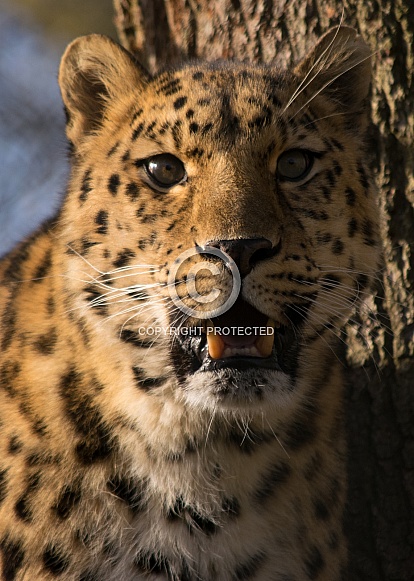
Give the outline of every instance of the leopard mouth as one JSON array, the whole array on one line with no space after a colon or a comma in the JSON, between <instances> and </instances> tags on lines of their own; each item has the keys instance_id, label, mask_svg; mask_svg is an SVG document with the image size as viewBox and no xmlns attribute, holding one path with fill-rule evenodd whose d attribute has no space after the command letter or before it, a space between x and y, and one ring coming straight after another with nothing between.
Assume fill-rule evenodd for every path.
<instances>
[{"instance_id":1,"label":"leopard mouth","mask_svg":"<svg viewBox=\"0 0 414 581\"><path fill-rule=\"evenodd\" d=\"M202 321L188 334L181 334L177 337L176 348L180 348L181 354L175 353L178 357L172 357L176 360L180 359L179 374L211 372L227 369L245 370L250 369L267 369L279 371L291 374L294 368L293 361L298 350L297 331L299 321L295 321L295 325L283 325L274 321L241 298L238 298L232 307L225 313L212 319ZM183 355L185 363L181 361Z\"/></svg>"}]
</instances>

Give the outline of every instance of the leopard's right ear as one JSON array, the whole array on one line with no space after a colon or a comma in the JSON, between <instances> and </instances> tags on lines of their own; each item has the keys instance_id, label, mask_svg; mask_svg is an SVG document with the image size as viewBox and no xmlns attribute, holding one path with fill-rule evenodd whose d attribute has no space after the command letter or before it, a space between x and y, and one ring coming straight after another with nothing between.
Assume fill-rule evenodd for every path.
<instances>
[{"instance_id":1,"label":"leopard's right ear","mask_svg":"<svg viewBox=\"0 0 414 581\"><path fill-rule=\"evenodd\" d=\"M312 97L321 93L329 97L341 113L367 113L366 100L368 96L371 79L371 51L369 47L355 29L345 26L330 28L303 60L298 63L294 70L295 74L301 79L305 90Z\"/></svg>"},{"instance_id":2,"label":"leopard's right ear","mask_svg":"<svg viewBox=\"0 0 414 581\"><path fill-rule=\"evenodd\" d=\"M84 137L99 130L107 108L111 103L124 101L132 91L143 89L150 79L150 74L138 64L130 53L106 36L95 34L78 38L69 45L62 58L59 73L59 83L67 115L67 136L76 147Z\"/></svg>"}]
</instances>

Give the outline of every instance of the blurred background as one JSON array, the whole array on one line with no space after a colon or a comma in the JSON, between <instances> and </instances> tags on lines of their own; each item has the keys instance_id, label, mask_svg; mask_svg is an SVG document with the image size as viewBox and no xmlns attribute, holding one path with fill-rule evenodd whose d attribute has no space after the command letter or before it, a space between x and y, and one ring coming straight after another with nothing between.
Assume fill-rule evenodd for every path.
<instances>
[{"instance_id":1,"label":"blurred background","mask_svg":"<svg viewBox=\"0 0 414 581\"><path fill-rule=\"evenodd\" d=\"M77 36L94 32L103 33L117 39L113 19L112 0L0 0L0 256L33 230L45 218L53 213L64 193L67 173L67 149L64 131L64 117L57 80L59 62L66 45Z\"/></svg>"}]
</instances>

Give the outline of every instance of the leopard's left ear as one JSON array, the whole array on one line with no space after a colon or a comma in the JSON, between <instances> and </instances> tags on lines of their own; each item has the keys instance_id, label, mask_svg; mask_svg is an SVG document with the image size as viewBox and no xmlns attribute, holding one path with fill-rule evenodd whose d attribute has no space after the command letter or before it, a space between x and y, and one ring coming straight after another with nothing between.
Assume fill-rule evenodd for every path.
<instances>
[{"instance_id":1,"label":"leopard's left ear","mask_svg":"<svg viewBox=\"0 0 414 581\"><path fill-rule=\"evenodd\" d=\"M348 112L356 112L360 111L369 93L369 88L371 80L371 64L370 60L371 52L368 46L354 28L342 26L330 29L319 41L305 58L297 64L294 70L295 74L302 80L303 86L307 86L306 93L312 95L319 92L324 95L328 95L338 106Z\"/></svg>"},{"instance_id":2,"label":"leopard's left ear","mask_svg":"<svg viewBox=\"0 0 414 581\"><path fill-rule=\"evenodd\" d=\"M133 91L143 89L150 79L149 73L135 61L132 55L108 37L96 34L77 38L70 44L63 55L59 72L59 83L68 118L67 127L67 134L70 141L76 145L87 135L99 129L109 104L122 101Z\"/></svg>"}]
</instances>

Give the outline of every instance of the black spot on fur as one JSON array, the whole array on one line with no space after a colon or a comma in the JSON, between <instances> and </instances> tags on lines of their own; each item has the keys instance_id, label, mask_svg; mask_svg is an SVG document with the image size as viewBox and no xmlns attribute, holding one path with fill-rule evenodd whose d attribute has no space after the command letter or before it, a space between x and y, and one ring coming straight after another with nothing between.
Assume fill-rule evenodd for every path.
<instances>
[{"instance_id":1,"label":"black spot on fur","mask_svg":"<svg viewBox=\"0 0 414 581\"><path fill-rule=\"evenodd\" d=\"M332 239L332 234L330 233L324 233L321 232L317 233L317 239L318 243L325 244L329 243Z\"/></svg>"},{"instance_id":2,"label":"black spot on fur","mask_svg":"<svg viewBox=\"0 0 414 581\"><path fill-rule=\"evenodd\" d=\"M86 287L82 290L84 291L85 299L90 305L99 315L103 316L107 316L107 306L104 300L102 300L102 295L100 291L95 288L91 287Z\"/></svg>"},{"instance_id":3,"label":"black spot on fur","mask_svg":"<svg viewBox=\"0 0 414 581\"><path fill-rule=\"evenodd\" d=\"M109 179L108 182L108 188L110 192L113 196L117 195L120 184L120 178L118 174L112 174Z\"/></svg>"},{"instance_id":4,"label":"black spot on fur","mask_svg":"<svg viewBox=\"0 0 414 581\"><path fill-rule=\"evenodd\" d=\"M85 173L82 180L81 188L81 192L79 196L79 200L82 202L86 201L90 192L91 190L92 192L91 179L91 169L89 168Z\"/></svg>"},{"instance_id":5,"label":"black spot on fur","mask_svg":"<svg viewBox=\"0 0 414 581\"><path fill-rule=\"evenodd\" d=\"M17 316L14 304L13 296L5 307L2 317L1 321L1 325L3 330L3 335L0 347L0 351L4 352L7 350L12 340L14 335ZM0 386L2 386L1 382Z\"/></svg>"},{"instance_id":6,"label":"black spot on fur","mask_svg":"<svg viewBox=\"0 0 414 581\"><path fill-rule=\"evenodd\" d=\"M16 502L14 508L15 513L18 518L26 523L31 522L33 517L30 503L32 498L33 493L39 488L40 478L40 473L36 472L29 477L25 490Z\"/></svg>"},{"instance_id":7,"label":"black spot on fur","mask_svg":"<svg viewBox=\"0 0 414 581\"><path fill-rule=\"evenodd\" d=\"M92 464L105 459L111 454L112 448L105 433L104 436L105 440L99 441L95 434L91 436L86 437L76 445L75 450L77 456L81 462L87 465Z\"/></svg>"},{"instance_id":8,"label":"black spot on fur","mask_svg":"<svg viewBox=\"0 0 414 581\"><path fill-rule=\"evenodd\" d=\"M92 241L85 237L82 237L80 241L81 245L79 249L79 253L83 256L87 255L90 248L99 244L97 241Z\"/></svg>"},{"instance_id":9,"label":"black spot on fur","mask_svg":"<svg viewBox=\"0 0 414 581\"><path fill-rule=\"evenodd\" d=\"M159 387L165 383L166 379L165 377L153 378L149 378L145 376L145 371L141 368L134 366L132 369L137 385L139 389L144 389L145 391L149 391L154 388Z\"/></svg>"},{"instance_id":10,"label":"black spot on fur","mask_svg":"<svg viewBox=\"0 0 414 581\"><path fill-rule=\"evenodd\" d=\"M53 295L51 294L48 298L46 302L46 307L47 313L50 317L54 315L55 311L55 301Z\"/></svg>"},{"instance_id":11,"label":"black spot on fur","mask_svg":"<svg viewBox=\"0 0 414 581\"><path fill-rule=\"evenodd\" d=\"M310 580L314 580L318 578L319 574L325 567L325 562L323 557L319 549L314 545L310 550L308 554L305 559L306 572Z\"/></svg>"},{"instance_id":12,"label":"black spot on fur","mask_svg":"<svg viewBox=\"0 0 414 581\"><path fill-rule=\"evenodd\" d=\"M328 214L325 210L318 211L306 208L297 208L296 211L297 211L303 215L314 220L320 221L324 221L328 219Z\"/></svg>"},{"instance_id":13,"label":"black spot on fur","mask_svg":"<svg viewBox=\"0 0 414 581\"><path fill-rule=\"evenodd\" d=\"M137 121L135 120L142 115L144 109L140 108L139 109L135 111L131 119L131 124L135 122L133 121Z\"/></svg>"},{"instance_id":14,"label":"black spot on fur","mask_svg":"<svg viewBox=\"0 0 414 581\"><path fill-rule=\"evenodd\" d=\"M120 143L118 140L111 148L108 152L107 155L108 158L112 156L117 150L120 144Z\"/></svg>"},{"instance_id":15,"label":"black spot on fur","mask_svg":"<svg viewBox=\"0 0 414 581\"><path fill-rule=\"evenodd\" d=\"M49 544L46 548L43 554L43 563L46 570L54 575L58 576L65 572L70 564L69 559L67 555L63 552L62 548L57 545Z\"/></svg>"},{"instance_id":16,"label":"black spot on fur","mask_svg":"<svg viewBox=\"0 0 414 581\"><path fill-rule=\"evenodd\" d=\"M137 347L150 348L154 342L150 341L146 341L140 338L138 334L130 330L124 329L120 335L120 339L126 343L129 343Z\"/></svg>"},{"instance_id":17,"label":"black spot on fur","mask_svg":"<svg viewBox=\"0 0 414 581\"><path fill-rule=\"evenodd\" d=\"M274 107L280 108L282 107L282 103L278 96L274 94L270 94L268 97Z\"/></svg>"},{"instance_id":18,"label":"black spot on fur","mask_svg":"<svg viewBox=\"0 0 414 581\"><path fill-rule=\"evenodd\" d=\"M367 191L369 188L370 183L369 182L365 168L359 162L357 170L360 177L360 182L364 190Z\"/></svg>"},{"instance_id":19,"label":"black spot on fur","mask_svg":"<svg viewBox=\"0 0 414 581\"><path fill-rule=\"evenodd\" d=\"M240 514L241 509L240 504L240 503L236 497L232 497L230 498L225 498L223 501L222 510L230 517L238 517Z\"/></svg>"},{"instance_id":20,"label":"black spot on fur","mask_svg":"<svg viewBox=\"0 0 414 581\"><path fill-rule=\"evenodd\" d=\"M253 129L256 128L260 128L258 129L268 126L271 122L272 118L272 114L271 110L267 107L264 107L263 110L264 112L259 115L258 115L248 122L248 127Z\"/></svg>"},{"instance_id":21,"label":"black spot on fur","mask_svg":"<svg viewBox=\"0 0 414 581\"><path fill-rule=\"evenodd\" d=\"M337 180L334 174L331 170L327 170L326 173L326 177L328 181L329 186L333 189L336 185Z\"/></svg>"},{"instance_id":22,"label":"black spot on fur","mask_svg":"<svg viewBox=\"0 0 414 581\"><path fill-rule=\"evenodd\" d=\"M167 511L166 518L171 522L180 520L185 523L190 533L193 533L198 530L201 531L208 536L212 535L217 532L218 528L216 524L211 519L204 515L203 515L194 507L185 503L182 497L178 497L173 507Z\"/></svg>"},{"instance_id":23,"label":"black spot on fur","mask_svg":"<svg viewBox=\"0 0 414 581\"><path fill-rule=\"evenodd\" d=\"M139 218L142 218L145 212L146 208L145 204L141 204L139 208L138 208L136 212L136 216Z\"/></svg>"},{"instance_id":24,"label":"black spot on fur","mask_svg":"<svg viewBox=\"0 0 414 581\"><path fill-rule=\"evenodd\" d=\"M81 497L81 491L80 486L76 484L72 484L64 487L60 492L58 498L56 502L52 507L52 509L59 518L59 519L64 520L68 518L75 507L79 504Z\"/></svg>"},{"instance_id":25,"label":"black spot on fur","mask_svg":"<svg viewBox=\"0 0 414 581\"><path fill-rule=\"evenodd\" d=\"M200 80L204 78L204 72L200 71L194 72L192 78L195 80Z\"/></svg>"},{"instance_id":26,"label":"black spot on fur","mask_svg":"<svg viewBox=\"0 0 414 581\"><path fill-rule=\"evenodd\" d=\"M363 222L362 226L362 230L364 237L364 242L369 246L374 246L376 245L376 241L374 238L374 226L371 220L367 219L366 218Z\"/></svg>"},{"instance_id":27,"label":"black spot on fur","mask_svg":"<svg viewBox=\"0 0 414 581\"><path fill-rule=\"evenodd\" d=\"M127 184L126 189L126 194L131 201L134 202L138 198L140 189L139 191L138 185L134 182L131 182Z\"/></svg>"},{"instance_id":28,"label":"black spot on fur","mask_svg":"<svg viewBox=\"0 0 414 581\"><path fill-rule=\"evenodd\" d=\"M332 138L331 137L331 141L335 148L341 151L344 151L344 146L339 142L336 139Z\"/></svg>"},{"instance_id":29,"label":"black spot on fur","mask_svg":"<svg viewBox=\"0 0 414 581\"><path fill-rule=\"evenodd\" d=\"M197 529L203 532L207 536L215 534L217 531L217 525L211 520L205 517L195 510L190 509L192 508L187 508L187 512L193 522L189 525L191 533L192 532Z\"/></svg>"},{"instance_id":30,"label":"black spot on fur","mask_svg":"<svg viewBox=\"0 0 414 581\"><path fill-rule=\"evenodd\" d=\"M95 219L95 223L98 224L98 228L96 229L96 233L101 234L107 234L108 228L108 212L104 210L101 210L96 214Z\"/></svg>"},{"instance_id":31,"label":"black spot on fur","mask_svg":"<svg viewBox=\"0 0 414 581\"><path fill-rule=\"evenodd\" d=\"M134 565L138 568L140 572L145 573L159 574L167 572L171 569L166 558L159 554L140 554L134 561ZM173 579L168 574L168 580Z\"/></svg>"},{"instance_id":32,"label":"black spot on fur","mask_svg":"<svg viewBox=\"0 0 414 581\"><path fill-rule=\"evenodd\" d=\"M195 134L197 134L199 130L199 124L195 122L191 122L189 126L190 133Z\"/></svg>"},{"instance_id":33,"label":"black spot on fur","mask_svg":"<svg viewBox=\"0 0 414 581\"><path fill-rule=\"evenodd\" d=\"M162 124L160 129L159 130L159 134L161 135L165 134L168 129L170 128L170 123L168 122L166 122Z\"/></svg>"},{"instance_id":34,"label":"black spot on fur","mask_svg":"<svg viewBox=\"0 0 414 581\"><path fill-rule=\"evenodd\" d=\"M39 336L34 343L34 346L37 351L43 355L49 355L53 354L57 341L57 333L55 328L51 328L48 332L44 334Z\"/></svg>"},{"instance_id":35,"label":"black spot on fur","mask_svg":"<svg viewBox=\"0 0 414 581\"><path fill-rule=\"evenodd\" d=\"M7 282L20 281L22 274L22 270L23 264L29 259L31 247L38 234L39 233L35 233L22 243L17 248L13 253L10 260L9 265L6 269L4 273L3 282Z\"/></svg>"},{"instance_id":36,"label":"black spot on fur","mask_svg":"<svg viewBox=\"0 0 414 581\"><path fill-rule=\"evenodd\" d=\"M76 431L81 437L75 449L75 453L84 464L91 464L106 458L112 453L115 445L111 438L109 426L105 423L99 411L92 401L90 397L82 392L83 376L74 370L71 370L62 378L60 386L60 393L65 403L66 413L69 419L73 424Z\"/></svg>"},{"instance_id":37,"label":"black spot on fur","mask_svg":"<svg viewBox=\"0 0 414 581\"><path fill-rule=\"evenodd\" d=\"M340 238L336 238L332 245L332 251L335 255L339 255L343 254L344 250L344 245L341 239Z\"/></svg>"},{"instance_id":38,"label":"black spot on fur","mask_svg":"<svg viewBox=\"0 0 414 581\"><path fill-rule=\"evenodd\" d=\"M265 560L265 555L261 552L250 557L246 560L237 566L234 574L232 578L235 581L246 581L253 578Z\"/></svg>"},{"instance_id":39,"label":"black spot on fur","mask_svg":"<svg viewBox=\"0 0 414 581\"><path fill-rule=\"evenodd\" d=\"M355 190L354 191L351 187L347 187L345 191L346 202L347 204L348 205L352 207L355 206L356 199L356 195Z\"/></svg>"},{"instance_id":40,"label":"black spot on fur","mask_svg":"<svg viewBox=\"0 0 414 581\"><path fill-rule=\"evenodd\" d=\"M348 235L350 238L354 237L354 236L358 230L358 223L356 218L351 218L348 223Z\"/></svg>"},{"instance_id":41,"label":"black spot on fur","mask_svg":"<svg viewBox=\"0 0 414 581\"><path fill-rule=\"evenodd\" d=\"M5 535L0 541L0 550L3 556L3 566L2 577L3 581L15 581L19 570L23 566L25 554L23 547L22 541L18 540L12 540L9 535Z\"/></svg>"},{"instance_id":42,"label":"black spot on fur","mask_svg":"<svg viewBox=\"0 0 414 581\"><path fill-rule=\"evenodd\" d=\"M367 288L369 284L369 280L367 276L368 275L362 274L357 277L357 289L358 291L362 291Z\"/></svg>"},{"instance_id":43,"label":"black spot on fur","mask_svg":"<svg viewBox=\"0 0 414 581\"><path fill-rule=\"evenodd\" d=\"M314 498L313 500L314 512L316 517L320 520L325 521L329 519L330 514L329 509L325 501L321 498Z\"/></svg>"},{"instance_id":44,"label":"black spot on fur","mask_svg":"<svg viewBox=\"0 0 414 581\"><path fill-rule=\"evenodd\" d=\"M201 133L203 137L208 133L209 133L214 126L213 123L208 123L203 126Z\"/></svg>"},{"instance_id":45,"label":"black spot on fur","mask_svg":"<svg viewBox=\"0 0 414 581\"><path fill-rule=\"evenodd\" d=\"M28 499L24 496L22 496L16 502L14 507L14 511L18 519L28 523L32 521L32 514L30 506Z\"/></svg>"},{"instance_id":46,"label":"black spot on fur","mask_svg":"<svg viewBox=\"0 0 414 581\"><path fill-rule=\"evenodd\" d=\"M336 162L335 160L334 164L334 168L333 168L336 175L336 176L340 177L342 175L343 171L342 167L337 160Z\"/></svg>"},{"instance_id":47,"label":"black spot on fur","mask_svg":"<svg viewBox=\"0 0 414 581\"><path fill-rule=\"evenodd\" d=\"M12 455L18 454L22 449L23 448L23 444L16 435L13 435L10 439L9 441L8 452Z\"/></svg>"},{"instance_id":48,"label":"black spot on fur","mask_svg":"<svg viewBox=\"0 0 414 581\"><path fill-rule=\"evenodd\" d=\"M168 233L169 231L173 230L177 223L177 220L173 220L173 221L167 228Z\"/></svg>"},{"instance_id":49,"label":"black spot on fur","mask_svg":"<svg viewBox=\"0 0 414 581\"><path fill-rule=\"evenodd\" d=\"M189 157L193 157L200 158L205 154L204 149L203 149L196 147L196 148L189 150L186 151L186 153L188 156Z\"/></svg>"},{"instance_id":50,"label":"black spot on fur","mask_svg":"<svg viewBox=\"0 0 414 581\"><path fill-rule=\"evenodd\" d=\"M32 416L33 423L32 426L33 431L38 435L44 437L47 433L47 426L45 420L42 419L36 416Z\"/></svg>"},{"instance_id":51,"label":"black spot on fur","mask_svg":"<svg viewBox=\"0 0 414 581\"><path fill-rule=\"evenodd\" d=\"M175 78L170 79L164 82L160 87L158 92L163 94L167 96L170 96L178 93L181 89L181 84L179 79Z\"/></svg>"},{"instance_id":52,"label":"black spot on fur","mask_svg":"<svg viewBox=\"0 0 414 581\"><path fill-rule=\"evenodd\" d=\"M16 395L15 382L20 372L21 367L19 363L15 361L6 361L0 369L0 388L5 390L10 397L14 397Z\"/></svg>"},{"instance_id":53,"label":"black spot on fur","mask_svg":"<svg viewBox=\"0 0 414 581\"><path fill-rule=\"evenodd\" d=\"M274 493L280 485L287 481L291 473L291 469L288 463L283 461L281 461L272 466L261 476L258 488L254 491L254 499L258 504L263 505Z\"/></svg>"},{"instance_id":54,"label":"black spot on fur","mask_svg":"<svg viewBox=\"0 0 414 581\"><path fill-rule=\"evenodd\" d=\"M5 470L0 470L0 504L3 502L6 497L7 493L7 475L8 469L3 469Z\"/></svg>"},{"instance_id":55,"label":"black spot on fur","mask_svg":"<svg viewBox=\"0 0 414 581\"><path fill-rule=\"evenodd\" d=\"M145 125L142 121L134 130L132 134L132 141L134 141L141 135Z\"/></svg>"},{"instance_id":56,"label":"black spot on fur","mask_svg":"<svg viewBox=\"0 0 414 581\"><path fill-rule=\"evenodd\" d=\"M143 495L144 491L144 485L142 481L134 480L130 478L116 475L108 480L107 487L110 492L124 502L132 512L134 515L144 509Z\"/></svg>"},{"instance_id":57,"label":"black spot on fur","mask_svg":"<svg viewBox=\"0 0 414 581\"><path fill-rule=\"evenodd\" d=\"M322 186L321 189L323 196L328 202L331 201L332 196L331 195L331 191L328 187Z\"/></svg>"},{"instance_id":58,"label":"black spot on fur","mask_svg":"<svg viewBox=\"0 0 414 581\"><path fill-rule=\"evenodd\" d=\"M182 132L181 128L182 122L178 119L174 124L171 129L171 133L174 140L175 145L179 150L181 147Z\"/></svg>"},{"instance_id":59,"label":"black spot on fur","mask_svg":"<svg viewBox=\"0 0 414 581\"><path fill-rule=\"evenodd\" d=\"M60 457L58 455L54 455L46 453L42 453L38 452L39 453L32 453L28 455L25 459L26 466L30 468L41 466L45 466L54 464L59 465L60 461Z\"/></svg>"},{"instance_id":60,"label":"black spot on fur","mask_svg":"<svg viewBox=\"0 0 414 581\"><path fill-rule=\"evenodd\" d=\"M174 108L177 110L183 108L187 101L187 97L183 96L184 97L179 97L174 103Z\"/></svg>"},{"instance_id":61,"label":"black spot on fur","mask_svg":"<svg viewBox=\"0 0 414 581\"><path fill-rule=\"evenodd\" d=\"M129 264L130 260L131 259L135 257L135 252L128 248L124 248L123 250L119 252L116 259L113 263L113 264L116 268L120 268Z\"/></svg>"},{"instance_id":62,"label":"black spot on fur","mask_svg":"<svg viewBox=\"0 0 414 581\"><path fill-rule=\"evenodd\" d=\"M37 267L33 275L34 283L38 283L45 277L46 277L49 272L52 265L51 254L51 249L48 249L45 254L41 263Z\"/></svg>"}]
</instances>

